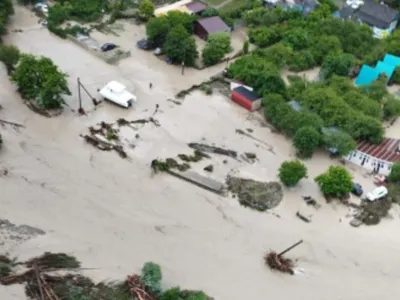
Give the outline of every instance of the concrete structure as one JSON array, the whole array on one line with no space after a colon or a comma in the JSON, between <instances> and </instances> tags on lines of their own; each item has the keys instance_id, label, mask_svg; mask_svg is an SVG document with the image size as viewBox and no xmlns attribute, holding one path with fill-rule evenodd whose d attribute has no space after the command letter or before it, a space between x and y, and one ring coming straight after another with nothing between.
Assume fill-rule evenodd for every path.
<instances>
[{"instance_id":1,"label":"concrete structure","mask_svg":"<svg viewBox=\"0 0 400 300\"><path fill-rule=\"evenodd\" d=\"M259 96L242 86L238 86L240 87L235 88L232 93L231 95L231 99L236 103L246 108L247 110L252 111L257 109L261 107L261 99Z\"/></svg>"},{"instance_id":2,"label":"concrete structure","mask_svg":"<svg viewBox=\"0 0 400 300\"><path fill-rule=\"evenodd\" d=\"M350 153L343 158L350 162L360 166L372 172L384 175L389 175L393 164L398 161L400 161L400 140L396 139L386 138L381 144L377 145L369 143L365 141L358 143L357 150Z\"/></svg>"},{"instance_id":3,"label":"concrete structure","mask_svg":"<svg viewBox=\"0 0 400 300\"><path fill-rule=\"evenodd\" d=\"M195 24L195 34L199 36L201 38L205 40L207 40L209 34L216 33L224 32L228 32L229 33L231 31L228 25L226 25L222 19L218 16L212 16L214 17L209 17L198 20Z\"/></svg>"}]
</instances>

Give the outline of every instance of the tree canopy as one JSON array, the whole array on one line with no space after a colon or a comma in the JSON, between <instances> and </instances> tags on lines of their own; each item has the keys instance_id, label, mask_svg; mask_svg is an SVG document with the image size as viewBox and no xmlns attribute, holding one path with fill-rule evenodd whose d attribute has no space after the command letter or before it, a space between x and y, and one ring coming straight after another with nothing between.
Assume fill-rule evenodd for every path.
<instances>
[{"instance_id":1,"label":"tree canopy","mask_svg":"<svg viewBox=\"0 0 400 300\"><path fill-rule=\"evenodd\" d=\"M171 30L168 34L165 42L163 47L164 51L171 60L176 63L180 63L184 62L188 66L193 66L198 55L194 38L190 36L186 29L182 25L178 25Z\"/></svg>"},{"instance_id":2,"label":"tree canopy","mask_svg":"<svg viewBox=\"0 0 400 300\"><path fill-rule=\"evenodd\" d=\"M209 66L218 63L225 55L231 51L231 38L229 33L222 32L224 33L215 33L208 36L207 42L203 50L202 56L204 64Z\"/></svg>"},{"instance_id":3,"label":"tree canopy","mask_svg":"<svg viewBox=\"0 0 400 300\"><path fill-rule=\"evenodd\" d=\"M150 19L153 15L155 8L155 6L152 1L148 0L142 0L139 5L139 7L140 17L145 20L146 20Z\"/></svg>"},{"instance_id":4,"label":"tree canopy","mask_svg":"<svg viewBox=\"0 0 400 300\"><path fill-rule=\"evenodd\" d=\"M13 71L15 66L18 62L20 57L20 52L18 48L13 45L0 45L0 61L3 62L6 67L9 74Z\"/></svg>"},{"instance_id":5,"label":"tree canopy","mask_svg":"<svg viewBox=\"0 0 400 300\"><path fill-rule=\"evenodd\" d=\"M8 22L10 17L14 12L13 5L11 0L0 0L0 36L6 33L6 26Z\"/></svg>"},{"instance_id":6,"label":"tree canopy","mask_svg":"<svg viewBox=\"0 0 400 300\"><path fill-rule=\"evenodd\" d=\"M293 143L295 147L297 150L299 156L304 157L311 157L314 151L320 146L321 142L321 133L319 132L314 128L310 126L304 126L299 129L296 133L293 138Z\"/></svg>"},{"instance_id":7,"label":"tree canopy","mask_svg":"<svg viewBox=\"0 0 400 300\"><path fill-rule=\"evenodd\" d=\"M391 182L396 183L400 182L400 163L396 162L398 163L394 163L391 169L391 171L388 177L388 180Z\"/></svg>"},{"instance_id":8,"label":"tree canopy","mask_svg":"<svg viewBox=\"0 0 400 300\"><path fill-rule=\"evenodd\" d=\"M286 161L282 163L280 168L279 171L279 177L282 182L287 186L294 186L303 178L307 178L307 168L301 161L297 160L295 161Z\"/></svg>"},{"instance_id":9,"label":"tree canopy","mask_svg":"<svg viewBox=\"0 0 400 300\"><path fill-rule=\"evenodd\" d=\"M321 190L325 195L335 197L341 197L345 195L351 191L353 187L352 178L348 171L344 167L340 166L330 166L327 172L321 174L314 179L318 184Z\"/></svg>"},{"instance_id":10,"label":"tree canopy","mask_svg":"<svg viewBox=\"0 0 400 300\"><path fill-rule=\"evenodd\" d=\"M22 54L19 62L15 70L12 74L11 79L16 83L19 92L24 99L32 100L35 101L38 106L49 109L56 108L60 108L64 102L62 96L71 94L67 81L67 74L59 71L57 66L53 62L52 60L46 57L40 57L38 58L32 55Z\"/></svg>"}]
</instances>

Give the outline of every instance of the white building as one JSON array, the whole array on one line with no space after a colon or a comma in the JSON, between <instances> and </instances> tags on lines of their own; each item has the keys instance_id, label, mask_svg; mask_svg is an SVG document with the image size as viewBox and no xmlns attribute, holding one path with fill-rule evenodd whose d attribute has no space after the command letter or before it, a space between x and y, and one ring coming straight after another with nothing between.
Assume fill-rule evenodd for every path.
<instances>
[{"instance_id":1,"label":"white building","mask_svg":"<svg viewBox=\"0 0 400 300\"><path fill-rule=\"evenodd\" d=\"M372 172L379 174L385 175L389 175L391 170L392 165L397 161L400 161L400 139L394 139L386 138L381 144L377 145L369 143L364 141L359 143L356 151L353 151L343 158L350 162L360 166Z\"/></svg>"}]
</instances>

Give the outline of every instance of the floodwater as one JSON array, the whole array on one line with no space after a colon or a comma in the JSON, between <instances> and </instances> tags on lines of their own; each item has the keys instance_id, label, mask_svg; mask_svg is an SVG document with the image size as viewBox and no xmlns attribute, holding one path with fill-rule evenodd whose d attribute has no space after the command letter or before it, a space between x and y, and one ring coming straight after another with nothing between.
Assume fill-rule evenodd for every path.
<instances>
[{"instance_id":1,"label":"floodwater","mask_svg":"<svg viewBox=\"0 0 400 300\"><path fill-rule=\"evenodd\" d=\"M1 217L17 224L27 224L47 232L22 243L0 243L0 250L23 259L49 251L59 251L73 254L89 269L86 273L96 280L117 279L138 271L145 261L159 262L163 270L165 287L179 285L186 288L201 289L219 300L254 299L316 299L321 300L346 299L398 299L400 272L400 241L398 237L399 215L394 211L392 220L385 220L377 227L350 228L347 209L337 204L325 204L312 179L335 162L322 153L317 153L313 159L306 162L309 169L309 179L304 180L294 189L286 190L282 203L271 213L259 213L240 206L235 199L221 197L166 175L152 174L149 164L152 159L170 157L180 153L190 153L187 142L202 142L257 154L259 161L254 164L229 159L224 165L224 157L212 157L215 170L211 176L220 181L229 173L262 180L275 180L280 163L294 157L289 141L270 131L256 115L248 113L220 95L206 96L199 92L192 93L179 106L167 100L178 91L201 81L222 70L222 65L200 72L188 69L182 77L179 68L168 66L149 53L136 50L133 37L141 38L135 28L127 29L122 36L112 38L122 45L131 45L132 57L123 61L117 66L109 66L75 45L50 35L26 10L18 7L11 27L24 29L23 33L10 33L5 42L16 44L23 51L52 58L61 69L69 74L73 95L66 100L73 110L78 106L76 80L78 76L92 94L109 80L120 80L138 95L138 103L133 110L123 110L106 102L94 111L89 97L83 96L83 104L89 114L81 118L68 108L60 117L47 119L37 115L24 106L2 70L0 96L1 105L0 118L24 124L26 128L17 130L7 126L0 129L4 140L4 148L0 153L0 167L9 169L9 175L0 177L0 193ZM87 127L102 121L112 122L121 117L131 120L151 116L157 103L161 109L155 116L162 126L149 124L130 130L124 130L124 143L136 145L128 151L129 159L125 161L112 152L102 152L84 143L79 135L87 132ZM263 254L270 249L281 250L302 238L305 242L288 255L298 260L299 275L289 276L272 272L264 265ZM24 299L22 287L0 287L0 299ZM367 190L372 188L371 178L352 166L351 171L356 181L361 182ZM315 196L323 207L317 211L304 205L300 195ZM236 133L236 128L252 128L254 136L263 142L258 142ZM305 223L293 216L299 210L312 216L312 223ZM200 172L210 162L204 161L193 167Z\"/></svg>"}]
</instances>

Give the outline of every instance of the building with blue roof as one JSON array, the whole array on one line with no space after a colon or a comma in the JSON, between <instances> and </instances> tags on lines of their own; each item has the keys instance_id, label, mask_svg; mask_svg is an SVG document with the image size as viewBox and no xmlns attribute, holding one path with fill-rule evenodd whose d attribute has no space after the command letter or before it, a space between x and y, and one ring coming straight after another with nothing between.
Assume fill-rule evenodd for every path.
<instances>
[{"instance_id":1,"label":"building with blue roof","mask_svg":"<svg viewBox=\"0 0 400 300\"><path fill-rule=\"evenodd\" d=\"M397 66L400 66L400 57L395 56L391 54L386 54L383 60L378 62L374 68L367 65L362 65L361 69L356 79L355 84L358 86L366 86L370 85L373 81L377 80L381 74L385 75L387 77L387 81L389 81L393 75L394 72Z\"/></svg>"}]
</instances>

